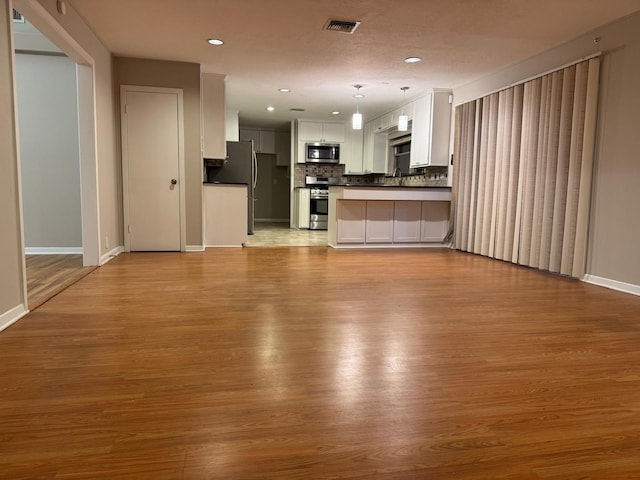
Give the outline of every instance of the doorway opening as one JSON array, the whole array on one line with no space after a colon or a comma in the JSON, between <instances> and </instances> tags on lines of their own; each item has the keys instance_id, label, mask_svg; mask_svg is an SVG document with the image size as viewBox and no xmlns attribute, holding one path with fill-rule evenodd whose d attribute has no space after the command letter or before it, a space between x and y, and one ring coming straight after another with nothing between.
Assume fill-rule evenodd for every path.
<instances>
[{"instance_id":1,"label":"doorway opening","mask_svg":"<svg viewBox=\"0 0 640 480\"><path fill-rule=\"evenodd\" d=\"M19 126L19 158L22 234L24 249L24 304L32 310L87 274L100 263L99 250L98 212L93 71L91 58L71 41L63 41L63 35L41 6L27 0L16 0L15 6L20 15L14 15L13 33L14 47L14 71L16 82L16 107ZM86 64L79 64L67 55L86 59ZM42 27L53 34L54 42L43 33ZM66 46L65 52L59 45Z\"/></svg>"}]
</instances>

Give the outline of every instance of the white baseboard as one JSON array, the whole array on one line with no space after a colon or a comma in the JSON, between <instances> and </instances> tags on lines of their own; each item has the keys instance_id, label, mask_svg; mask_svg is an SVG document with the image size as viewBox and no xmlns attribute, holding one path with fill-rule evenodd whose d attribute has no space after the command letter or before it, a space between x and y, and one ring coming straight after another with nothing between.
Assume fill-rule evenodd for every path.
<instances>
[{"instance_id":1,"label":"white baseboard","mask_svg":"<svg viewBox=\"0 0 640 480\"><path fill-rule=\"evenodd\" d=\"M100 266L104 265L105 264L120 254L124 252L124 247L122 246L118 246L108 252L104 254L100 257Z\"/></svg>"},{"instance_id":2,"label":"white baseboard","mask_svg":"<svg viewBox=\"0 0 640 480\"><path fill-rule=\"evenodd\" d=\"M584 282L627 293L638 296L640 296L640 285L636 285L622 282L605 278L592 275L585 275L582 279Z\"/></svg>"},{"instance_id":3,"label":"white baseboard","mask_svg":"<svg viewBox=\"0 0 640 480\"><path fill-rule=\"evenodd\" d=\"M25 254L30 255L42 255L65 254L83 254L83 247L25 247Z\"/></svg>"},{"instance_id":4,"label":"white baseboard","mask_svg":"<svg viewBox=\"0 0 640 480\"><path fill-rule=\"evenodd\" d=\"M205 250L205 246L201 245L187 245L185 249L186 252L202 252Z\"/></svg>"},{"instance_id":5,"label":"white baseboard","mask_svg":"<svg viewBox=\"0 0 640 480\"><path fill-rule=\"evenodd\" d=\"M450 244L436 243L399 243L391 244L387 243L375 244L364 244L360 243L348 244L339 244L335 245L330 243L327 245L335 249L405 249L409 248L414 249L419 249L450 248Z\"/></svg>"},{"instance_id":6,"label":"white baseboard","mask_svg":"<svg viewBox=\"0 0 640 480\"><path fill-rule=\"evenodd\" d=\"M231 244L227 245L206 245L206 248L241 248L244 246L241 244Z\"/></svg>"},{"instance_id":7,"label":"white baseboard","mask_svg":"<svg viewBox=\"0 0 640 480\"><path fill-rule=\"evenodd\" d=\"M0 331L4 330L10 326L15 323L29 312L23 305L19 305L0 315Z\"/></svg>"}]
</instances>

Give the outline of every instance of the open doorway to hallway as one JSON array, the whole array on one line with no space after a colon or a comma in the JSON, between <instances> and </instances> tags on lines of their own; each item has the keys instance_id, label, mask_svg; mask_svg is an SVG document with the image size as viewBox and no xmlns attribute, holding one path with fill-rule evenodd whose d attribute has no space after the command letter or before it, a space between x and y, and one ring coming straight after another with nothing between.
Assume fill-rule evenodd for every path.
<instances>
[{"instance_id":1,"label":"open doorway to hallway","mask_svg":"<svg viewBox=\"0 0 640 480\"><path fill-rule=\"evenodd\" d=\"M97 261L86 257L83 240L82 177L80 166L79 68L75 61L68 57L20 14L14 11L14 28L16 99L19 127L22 214L25 254L25 267L28 309L32 310L92 270Z\"/></svg>"}]
</instances>

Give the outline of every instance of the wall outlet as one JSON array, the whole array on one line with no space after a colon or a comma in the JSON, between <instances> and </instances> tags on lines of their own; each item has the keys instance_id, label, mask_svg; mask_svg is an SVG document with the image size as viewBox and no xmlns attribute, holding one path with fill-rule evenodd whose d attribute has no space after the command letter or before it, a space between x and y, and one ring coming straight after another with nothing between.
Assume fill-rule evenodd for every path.
<instances>
[{"instance_id":1,"label":"wall outlet","mask_svg":"<svg viewBox=\"0 0 640 480\"><path fill-rule=\"evenodd\" d=\"M109 249L109 237L107 236L105 236L105 249Z\"/></svg>"}]
</instances>

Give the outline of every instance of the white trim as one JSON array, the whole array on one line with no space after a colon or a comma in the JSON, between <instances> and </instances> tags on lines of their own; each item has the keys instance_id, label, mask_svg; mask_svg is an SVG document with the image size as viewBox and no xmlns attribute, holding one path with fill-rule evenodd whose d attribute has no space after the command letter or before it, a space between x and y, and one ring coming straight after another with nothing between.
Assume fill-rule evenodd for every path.
<instances>
[{"instance_id":1,"label":"white trim","mask_svg":"<svg viewBox=\"0 0 640 480\"><path fill-rule=\"evenodd\" d=\"M340 244L335 245L331 243L327 245L336 249L392 249L423 248L427 249L434 248L451 248L451 243L381 243L377 244L373 243L363 244L364 243Z\"/></svg>"},{"instance_id":2,"label":"white trim","mask_svg":"<svg viewBox=\"0 0 640 480\"><path fill-rule=\"evenodd\" d=\"M203 251L206 249L211 248L241 248L245 245L241 244L231 244L227 245L205 245L205 248L204 246Z\"/></svg>"},{"instance_id":3,"label":"white trim","mask_svg":"<svg viewBox=\"0 0 640 480\"><path fill-rule=\"evenodd\" d=\"M205 246L201 245L187 245L185 251L188 252L204 252L205 250Z\"/></svg>"},{"instance_id":4,"label":"white trim","mask_svg":"<svg viewBox=\"0 0 640 480\"><path fill-rule=\"evenodd\" d=\"M0 331L4 330L13 324L30 312L26 309L25 309L24 305L18 305L0 316Z\"/></svg>"},{"instance_id":5,"label":"white trim","mask_svg":"<svg viewBox=\"0 0 640 480\"><path fill-rule=\"evenodd\" d=\"M633 295L640 296L640 285L636 285L627 283L605 278L587 274L582 279L584 282L615 290Z\"/></svg>"},{"instance_id":6,"label":"white trim","mask_svg":"<svg viewBox=\"0 0 640 480\"><path fill-rule=\"evenodd\" d=\"M185 159L184 120L184 112L183 89L179 88L151 87L147 86L125 85L120 85L120 112L121 128L122 162L123 200L124 234L124 251L130 252L129 216L128 169L128 150L123 146L127 145L126 128L127 124L126 107L126 92L132 92L155 93L169 93L177 95L178 105L178 136L179 134L178 161L179 173L178 184L180 188L180 207L180 251L186 251L186 182Z\"/></svg>"},{"instance_id":7,"label":"white trim","mask_svg":"<svg viewBox=\"0 0 640 480\"><path fill-rule=\"evenodd\" d=\"M100 259L100 266L104 265L105 264L120 254L124 252L124 248L123 246L119 246L102 255Z\"/></svg>"},{"instance_id":8,"label":"white trim","mask_svg":"<svg viewBox=\"0 0 640 480\"><path fill-rule=\"evenodd\" d=\"M83 254L83 247L81 246L79 247L25 247L25 254L30 255L51 255L56 254L60 255Z\"/></svg>"}]
</instances>

